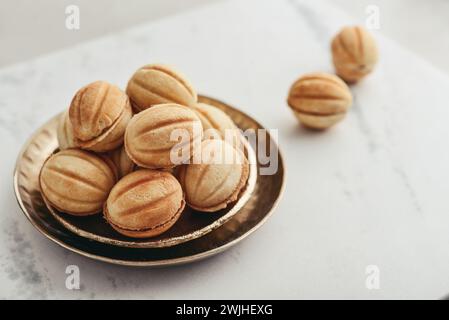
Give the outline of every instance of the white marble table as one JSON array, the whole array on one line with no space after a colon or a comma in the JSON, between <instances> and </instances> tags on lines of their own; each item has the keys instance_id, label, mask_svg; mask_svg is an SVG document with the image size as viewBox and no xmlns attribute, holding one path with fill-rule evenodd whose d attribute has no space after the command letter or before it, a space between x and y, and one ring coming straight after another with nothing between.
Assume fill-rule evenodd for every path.
<instances>
[{"instance_id":1,"label":"white marble table","mask_svg":"<svg viewBox=\"0 0 449 320\"><path fill-rule=\"evenodd\" d=\"M299 127L286 105L285 99L290 83L302 73L310 71L332 71L329 50L329 39L341 26L352 22L344 14L325 3L314 1L247 1L232 0L217 3L7 68L0 71L0 135L2 148L0 196L2 207L0 218L0 298L7 298L372 298L439 298L449 293L449 182L449 105L449 78L426 62L376 33L382 59L374 74L353 88L355 103L346 120L338 126L324 133L309 132ZM38 233L20 212L13 195L12 173L16 156L27 137L47 119L67 106L73 94L81 86L96 79L105 79L123 86L134 69L148 62L166 62L174 65L187 74L199 91L236 105L270 128L277 128L287 167L287 185L283 199L272 218L257 232L245 241L223 254L196 264L160 269L136 269L109 265L84 258L57 246ZM78 265L81 273L81 290L69 290L65 288L66 265ZM380 289L368 290L365 284L366 265L377 265L380 270Z\"/></svg>"}]
</instances>

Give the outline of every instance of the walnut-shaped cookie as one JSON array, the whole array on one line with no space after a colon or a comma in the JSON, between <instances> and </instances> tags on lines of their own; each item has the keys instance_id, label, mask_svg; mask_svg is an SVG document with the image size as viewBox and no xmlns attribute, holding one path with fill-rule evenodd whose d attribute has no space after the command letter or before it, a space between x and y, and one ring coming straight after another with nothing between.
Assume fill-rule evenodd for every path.
<instances>
[{"instance_id":1,"label":"walnut-shaped cookie","mask_svg":"<svg viewBox=\"0 0 449 320\"><path fill-rule=\"evenodd\" d=\"M129 80L126 91L130 98L134 109L137 112L144 110L158 104L175 103L187 106L191 106L195 104L197 100L197 94L188 80L179 72L168 66L160 64L146 65L138 69Z\"/></svg>"},{"instance_id":2,"label":"walnut-shaped cookie","mask_svg":"<svg viewBox=\"0 0 449 320\"><path fill-rule=\"evenodd\" d=\"M245 186L249 175L249 162L242 152L223 140L212 139L202 141L200 150L194 150L201 153L193 156L191 164L184 165L179 168L178 175L181 184L185 193L186 201L189 206L196 210L206 212L214 212L225 208L231 203L237 200L239 195Z\"/></svg>"},{"instance_id":3,"label":"walnut-shaped cookie","mask_svg":"<svg viewBox=\"0 0 449 320\"><path fill-rule=\"evenodd\" d=\"M352 96L348 87L341 79L334 75L323 73L310 73L304 75L294 82L290 89L287 102L290 107L299 121L307 127L315 129L325 129L335 124L343 119L352 103Z\"/></svg>"},{"instance_id":4,"label":"walnut-shaped cookie","mask_svg":"<svg viewBox=\"0 0 449 320\"><path fill-rule=\"evenodd\" d=\"M44 164L41 170L39 179L41 191L46 200L53 206L60 211L77 216L82 216L94 214L101 211L110 191L116 182L116 177L112 169L101 157L89 152L77 149L68 149L59 152L51 156Z\"/></svg>"},{"instance_id":5,"label":"walnut-shaped cookie","mask_svg":"<svg viewBox=\"0 0 449 320\"><path fill-rule=\"evenodd\" d=\"M161 171L145 169L139 169L124 177L113 187L105 204L104 215L109 224L118 232L129 237L139 238L154 237L166 231L173 226L180 216L184 208L185 204L182 188L176 178L170 173Z\"/></svg>"},{"instance_id":6,"label":"walnut-shaped cookie","mask_svg":"<svg viewBox=\"0 0 449 320\"><path fill-rule=\"evenodd\" d=\"M123 142L124 133L127 125L132 116L132 110L128 96L120 89L116 86L103 81L96 81L80 89L75 95L71 103L69 110L69 115L77 145L84 149L100 152L104 152L112 150L120 146Z\"/></svg>"},{"instance_id":7,"label":"walnut-shaped cookie","mask_svg":"<svg viewBox=\"0 0 449 320\"><path fill-rule=\"evenodd\" d=\"M207 139L218 138L226 141L236 147L241 147L241 135L240 131L237 127L232 119L223 111L218 108L205 103L197 103L192 107L196 112L200 119L203 127L203 139Z\"/></svg>"},{"instance_id":8,"label":"walnut-shaped cookie","mask_svg":"<svg viewBox=\"0 0 449 320\"><path fill-rule=\"evenodd\" d=\"M136 169L136 165L129 157L126 152L124 145L116 149L107 153L103 154L104 157L111 161L113 166L114 166L114 170L116 174L119 179L132 172Z\"/></svg>"},{"instance_id":9,"label":"walnut-shaped cookie","mask_svg":"<svg viewBox=\"0 0 449 320\"><path fill-rule=\"evenodd\" d=\"M378 49L374 38L366 29L360 26L353 26L349 27L345 27L333 38L331 46L333 61L336 71L336 72L341 78L350 83L356 82L371 72L378 61Z\"/></svg>"},{"instance_id":10,"label":"walnut-shaped cookie","mask_svg":"<svg viewBox=\"0 0 449 320\"><path fill-rule=\"evenodd\" d=\"M60 150L77 147L76 142L76 140L74 136L73 129L70 121L68 112L63 112L59 118L58 122L57 135L59 147Z\"/></svg>"},{"instance_id":11,"label":"walnut-shaped cookie","mask_svg":"<svg viewBox=\"0 0 449 320\"><path fill-rule=\"evenodd\" d=\"M143 111L134 116L127 127L125 135L125 146L127 154L134 163L141 167L155 169L171 168L182 163L191 157L193 147L199 144L202 138L202 125L196 113L190 108L180 105L171 103L158 105Z\"/></svg>"}]
</instances>

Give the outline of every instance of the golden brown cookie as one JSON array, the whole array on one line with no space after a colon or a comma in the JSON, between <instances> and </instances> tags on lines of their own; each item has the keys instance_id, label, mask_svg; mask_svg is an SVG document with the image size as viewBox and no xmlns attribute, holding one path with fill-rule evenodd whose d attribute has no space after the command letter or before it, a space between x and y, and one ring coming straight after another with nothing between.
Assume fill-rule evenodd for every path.
<instances>
[{"instance_id":1,"label":"golden brown cookie","mask_svg":"<svg viewBox=\"0 0 449 320\"><path fill-rule=\"evenodd\" d=\"M73 130L69 117L68 113L67 111L60 115L58 122L57 135L60 150L61 150L78 147L76 145L76 140L74 136Z\"/></svg>"},{"instance_id":2,"label":"golden brown cookie","mask_svg":"<svg viewBox=\"0 0 449 320\"><path fill-rule=\"evenodd\" d=\"M168 103L175 103L187 106L193 106L197 100L197 94L187 79L177 71L168 66L159 64L153 64L144 66L138 69L131 78L128 83L126 91L130 98L134 109L137 112L144 110L154 105Z\"/></svg>"},{"instance_id":3,"label":"golden brown cookie","mask_svg":"<svg viewBox=\"0 0 449 320\"><path fill-rule=\"evenodd\" d=\"M130 173L134 171L136 167L136 164L131 160L127 154L124 146L122 146L118 148L103 155L107 158L112 161L113 166L117 176L119 179Z\"/></svg>"},{"instance_id":4,"label":"golden brown cookie","mask_svg":"<svg viewBox=\"0 0 449 320\"><path fill-rule=\"evenodd\" d=\"M231 118L224 112L218 108L204 103L196 103L193 107L201 121L203 128L203 139L208 139L219 138L226 141L234 146L240 146L241 142L241 134L239 130Z\"/></svg>"},{"instance_id":5,"label":"golden brown cookie","mask_svg":"<svg viewBox=\"0 0 449 320\"><path fill-rule=\"evenodd\" d=\"M82 88L77 92L72 101L69 110L69 115L77 145L84 149L100 152L105 152L115 149L123 143L123 138L126 127L132 116L132 111L129 99L125 93L116 86L103 81L96 81Z\"/></svg>"},{"instance_id":6,"label":"golden brown cookie","mask_svg":"<svg viewBox=\"0 0 449 320\"><path fill-rule=\"evenodd\" d=\"M89 152L77 149L68 149L59 152L51 156L44 164L41 170L39 181L42 194L50 204L60 211L70 214L80 216L95 214L101 211L111 189L116 181L115 174L107 164L98 156Z\"/></svg>"},{"instance_id":7,"label":"golden brown cookie","mask_svg":"<svg viewBox=\"0 0 449 320\"><path fill-rule=\"evenodd\" d=\"M352 103L352 95L347 85L338 77L330 74L322 73L310 73L303 76L293 83L290 90L287 102L290 107L299 121L308 127L316 129L325 129L335 124L343 119L348 109Z\"/></svg>"},{"instance_id":8,"label":"golden brown cookie","mask_svg":"<svg viewBox=\"0 0 449 320\"><path fill-rule=\"evenodd\" d=\"M200 158L200 163L195 163L184 165L179 169L178 174L179 179L185 193L187 204L195 210L207 212L214 212L227 207L229 203L236 201L241 191L246 184L249 174L249 163L243 153L223 140L211 139L202 141L200 150L201 154ZM193 156L192 162L197 157Z\"/></svg>"},{"instance_id":9,"label":"golden brown cookie","mask_svg":"<svg viewBox=\"0 0 449 320\"><path fill-rule=\"evenodd\" d=\"M378 52L376 42L370 33L364 28L360 26L353 26L349 27L345 27L333 38L331 46L333 61L337 74L346 81L351 83L359 80L372 71L378 60Z\"/></svg>"},{"instance_id":10,"label":"golden brown cookie","mask_svg":"<svg viewBox=\"0 0 449 320\"><path fill-rule=\"evenodd\" d=\"M178 153L185 161L190 157L192 148L195 144L199 145L202 137L202 127L201 122L195 112L190 108L181 105L173 104L161 104L145 110L135 115L128 125L125 135L125 146L127 154L133 162L142 167L149 168L171 168L181 163L177 161L174 162L171 153L174 147L178 146ZM178 134L183 134L184 139L178 140Z\"/></svg>"},{"instance_id":11,"label":"golden brown cookie","mask_svg":"<svg viewBox=\"0 0 449 320\"><path fill-rule=\"evenodd\" d=\"M173 175L167 172L145 169L140 169L122 178L112 189L105 205L104 214L106 219L115 230L122 234L130 237L139 238L154 237L164 232L173 226L180 216L184 208L185 204L183 192L179 183Z\"/></svg>"}]
</instances>

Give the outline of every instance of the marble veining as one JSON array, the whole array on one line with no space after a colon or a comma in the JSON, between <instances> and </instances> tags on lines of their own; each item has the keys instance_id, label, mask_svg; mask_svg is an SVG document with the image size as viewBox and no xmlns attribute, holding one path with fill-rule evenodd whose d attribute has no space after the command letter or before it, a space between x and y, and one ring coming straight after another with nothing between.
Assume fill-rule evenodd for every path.
<instances>
[{"instance_id":1,"label":"marble veining","mask_svg":"<svg viewBox=\"0 0 449 320\"><path fill-rule=\"evenodd\" d=\"M315 7L309 2L303 1L289 0L288 2L297 13L300 18L305 20L310 30L315 34L316 40L323 44L321 46L328 48L331 44L327 42L321 40L326 39L331 37L335 31L322 19L319 11L317 11L317 7Z\"/></svg>"}]
</instances>

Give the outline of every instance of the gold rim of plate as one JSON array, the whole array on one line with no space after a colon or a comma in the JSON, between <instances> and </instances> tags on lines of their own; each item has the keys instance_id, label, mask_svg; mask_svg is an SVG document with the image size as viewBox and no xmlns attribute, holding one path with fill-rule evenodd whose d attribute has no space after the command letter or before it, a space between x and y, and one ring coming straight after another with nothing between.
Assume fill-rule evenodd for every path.
<instances>
[{"instance_id":1,"label":"gold rim of plate","mask_svg":"<svg viewBox=\"0 0 449 320\"><path fill-rule=\"evenodd\" d=\"M273 176L263 176L258 173L262 165L250 145L245 143L248 158L256 157L257 162L253 164L247 185L238 201L227 210L219 214L201 228L178 236L139 242L129 238L119 239L99 236L82 229L67 220L67 216L48 208L40 193L38 178L43 163L57 148L56 128L57 122L55 117L38 130L26 143L18 157L14 174L14 191L20 207L30 222L49 239L69 250L93 259L116 264L134 266L159 266L179 264L196 261L223 251L246 237L260 227L273 212L282 194L285 184L285 169L282 157L278 148L270 148L278 152L278 170ZM241 129L264 129L261 125L241 111L215 99L199 95L199 101L213 105L226 112ZM275 143L267 130L263 141L268 146ZM200 215L204 213L194 213Z\"/></svg>"}]
</instances>

